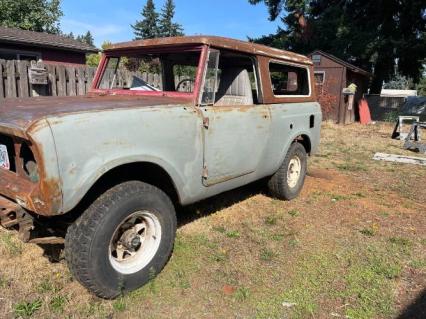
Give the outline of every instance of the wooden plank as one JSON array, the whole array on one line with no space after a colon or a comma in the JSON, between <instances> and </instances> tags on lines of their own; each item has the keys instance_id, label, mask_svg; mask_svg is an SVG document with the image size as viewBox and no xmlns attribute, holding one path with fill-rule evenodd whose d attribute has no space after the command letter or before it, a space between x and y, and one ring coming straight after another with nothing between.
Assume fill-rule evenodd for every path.
<instances>
[{"instance_id":1,"label":"wooden plank","mask_svg":"<svg viewBox=\"0 0 426 319\"><path fill-rule=\"evenodd\" d=\"M56 69L57 71L58 77L57 88L58 96L66 96L67 94L67 86L66 75L65 66L61 65L57 65Z\"/></svg>"},{"instance_id":2,"label":"wooden plank","mask_svg":"<svg viewBox=\"0 0 426 319\"><path fill-rule=\"evenodd\" d=\"M75 67L69 66L71 67L67 67L66 70L68 80L67 87L67 95L70 96L76 96L76 71Z\"/></svg>"},{"instance_id":3,"label":"wooden plank","mask_svg":"<svg viewBox=\"0 0 426 319\"><path fill-rule=\"evenodd\" d=\"M405 164L410 164L426 166L426 157L423 158L419 157L415 157L405 156L390 154L380 153L376 153L373 158L374 160L383 161L395 162Z\"/></svg>"},{"instance_id":4,"label":"wooden plank","mask_svg":"<svg viewBox=\"0 0 426 319\"><path fill-rule=\"evenodd\" d=\"M7 75L6 84L6 97L9 98L13 98L17 97L16 79L15 62L14 60L8 60L6 63L6 71Z\"/></svg>"},{"instance_id":5,"label":"wooden plank","mask_svg":"<svg viewBox=\"0 0 426 319\"><path fill-rule=\"evenodd\" d=\"M77 95L82 96L83 94L84 96L86 92L85 87L85 69L88 69L84 67L78 67L77 70Z\"/></svg>"},{"instance_id":6,"label":"wooden plank","mask_svg":"<svg viewBox=\"0 0 426 319\"><path fill-rule=\"evenodd\" d=\"M86 72L86 81L85 85L86 89L86 93L90 91L95 74L96 68L89 67Z\"/></svg>"},{"instance_id":7,"label":"wooden plank","mask_svg":"<svg viewBox=\"0 0 426 319\"><path fill-rule=\"evenodd\" d=\"M6 98L5 97L4 81L3 72L5 72L5 62L4 60L0 60L0 99Z\"/></svg>"},{"instance_id":8,"label":"wooden plank","mask_svg":"<svg viewBox=\"0 0 426 319\"><path fill-rule=\"evenodd\" d=\"M46 65L48 73L49 90L49 95L53 96L57 96L57 80L56 69L55 65L51 64L48 64Z\"/></svg>"},{"instance_id":9,"label":"wooden plank","mask_svg":"<svg viewBox=\"0 0 426 319\"><path fill-rule=\"evenodd\" d=\"M29 86L30 88L29 81L28 72L29 62L24 60L25 61L18 61L19 82L19 97L21 97L26 98L30 96Z\"/></svg>"}]
</instances>

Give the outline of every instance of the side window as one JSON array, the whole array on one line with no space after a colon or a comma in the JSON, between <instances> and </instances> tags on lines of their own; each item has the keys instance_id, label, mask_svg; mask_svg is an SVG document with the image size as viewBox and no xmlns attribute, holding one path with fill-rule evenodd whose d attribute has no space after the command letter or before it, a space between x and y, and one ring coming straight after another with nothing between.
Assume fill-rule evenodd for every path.
<instances>
[{"instance_id":1,"label":"side window","mask_svg":"<svg viewBox=\"0 0 426 319\"><path fill-rule=\"evenodd\" d=\"M271 62L269 66L270 73L273 92L275 96L310 96L308 69L307 68L299 67L275 62Z\"/></svg>"},{"instance_id":2,"label":"side window","mask_svg":"<svg viewBox=\"0 0 426 319\"><path fill-rule=\"evenodd\" d=\"M220 106L230 106L251 105L258 104L259 99L258 98L259 93L257 83L256 62L253 57L232 52L222 51L220 58L218 76L218 87L215 101L215 105Z\"/></svg>"}]
</instances>

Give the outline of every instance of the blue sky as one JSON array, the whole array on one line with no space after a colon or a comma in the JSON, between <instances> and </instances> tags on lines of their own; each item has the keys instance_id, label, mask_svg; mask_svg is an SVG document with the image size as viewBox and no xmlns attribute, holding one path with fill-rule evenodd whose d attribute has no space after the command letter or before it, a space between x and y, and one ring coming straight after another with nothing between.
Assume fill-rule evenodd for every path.
<instances>
[{"instance_id":1,"label":"blue sky","mask_svg":"<svg viewBox=\"0 0 426 319\"><path fill-rule=\"evenodd\" d=\"M203 34L223 36L245 40L247 36L256 37L266 34L274 33L280 22L269 22L267 9L264 4L250 5L247 0L175 0L176 8L175 21L182 24L187 35ZM133 34L130 24L141 18L140 13L146 1L138 0L62 0L62 8L64 15L61 21L61 29L67 33L72 32L76 35L91 31L95 39L95 44L99 47L106 40L113 42L127 41L133 39ZM166 0L154 0L158 12Z\"/></svg>"}]
</instances>

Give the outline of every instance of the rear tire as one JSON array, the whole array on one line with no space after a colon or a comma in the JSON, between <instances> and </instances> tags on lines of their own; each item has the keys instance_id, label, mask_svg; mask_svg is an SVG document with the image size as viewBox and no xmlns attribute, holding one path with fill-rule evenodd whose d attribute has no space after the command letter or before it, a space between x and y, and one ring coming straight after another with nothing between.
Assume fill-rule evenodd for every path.
<instances>
[{"instance_id":1,"label":"rear tire","mask_svg":"<svg viewBox=\"0 0 426 319\"><path fill-rule=\"evenodd\" d=\"M303 187L307 169L307 154L305 148L299 143L295 142L290 147L285 158L283 163L276 173L272 176L268 182L268 187L272 196L279 199L286 200L291 200L297 197Z\"/></svg>"},{"instance_id":2,"label":"rear tire","mask_svg":"<svg viewBox=\"0 0 426 319\"><path fill-rule=\"evenodd\" d=\"M101 298L112 299L124 293L137 289L145 284L162 270L169 258L172 251L176 232L176 216L174 207L167 195L156 187L137 181L131 181L117 185L103 194L69 227L65 241L65 255L70 271L77 280L90 291Z\"/></svg>"}]
</instances>

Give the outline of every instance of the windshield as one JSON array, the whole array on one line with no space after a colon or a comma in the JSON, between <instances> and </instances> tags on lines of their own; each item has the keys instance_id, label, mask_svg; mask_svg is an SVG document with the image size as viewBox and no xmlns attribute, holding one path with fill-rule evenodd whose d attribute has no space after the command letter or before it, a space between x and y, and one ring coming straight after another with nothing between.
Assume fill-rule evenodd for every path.
<instances>
[{"instance_id":1,"label":"windshield","mask_svg":"<svg viewBox=\"0 0 426 319\"><path fill-rule=\"evenodd\" d=\"M119 56L107 57L106 66L97 89L112 90L128 90L142 92L159 92L163 91L168 92L193 93L200 56L200 51L190 51L188 52L178 52L154 54L121 55Z\"/></svg>"}]
</instances>

